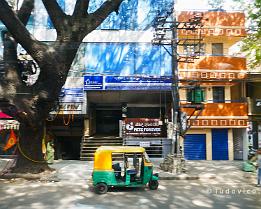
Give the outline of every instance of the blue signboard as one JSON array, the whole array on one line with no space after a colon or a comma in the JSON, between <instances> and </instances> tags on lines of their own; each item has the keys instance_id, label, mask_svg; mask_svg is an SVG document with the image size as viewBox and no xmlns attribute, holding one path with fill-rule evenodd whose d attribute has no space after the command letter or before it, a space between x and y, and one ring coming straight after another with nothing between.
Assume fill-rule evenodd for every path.
<instances>
[{"instance_id":1,"label":"blue signboard","mask_svg":"<svg viewBox=\"0 0 261 209\"><path fill-rule=\"evenodd\" d=\"M84 76L84 90L102 90L103 88L103 76Z\"/></svg>"},{"instance_id":2,"label":"blue signboard","mask_svg":"<svg viewBox=\"0 0 261 209\"><path fill-rule=\"evenodd\" d=\"M83 102L83 97L84 95L83 88L62 88L61 92L59 96L59 101L65 103L78 103Z\"/></svg>"},{"instance_id":3,"label":"blue signboard","mask_svg":"<svg viewBox=\"0 0 261 209\"><path fill-rule=\"evenodd\" d=\"M128 76L84 76L84 90L171 90L172 78L170 77L140 77L134 76L136 77Z\"/></svg>"}]
</instances>

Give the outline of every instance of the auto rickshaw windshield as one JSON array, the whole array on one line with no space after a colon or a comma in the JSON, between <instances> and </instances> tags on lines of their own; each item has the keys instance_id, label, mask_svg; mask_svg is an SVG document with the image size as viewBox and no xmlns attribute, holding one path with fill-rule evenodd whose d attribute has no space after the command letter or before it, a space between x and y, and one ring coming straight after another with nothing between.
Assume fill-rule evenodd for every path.
<instances>
[{"instance_id":1,"label":"auto rickshaw windshield","mask_svg":"<svg viewBox=\"0 0 261 209\"><path fill-rule=\"evenodd\" d=\"M147 153L145 152L144 151L144 156L146 164L147 163L151 163L151 162Z\"/></svg>"}]
</instances>

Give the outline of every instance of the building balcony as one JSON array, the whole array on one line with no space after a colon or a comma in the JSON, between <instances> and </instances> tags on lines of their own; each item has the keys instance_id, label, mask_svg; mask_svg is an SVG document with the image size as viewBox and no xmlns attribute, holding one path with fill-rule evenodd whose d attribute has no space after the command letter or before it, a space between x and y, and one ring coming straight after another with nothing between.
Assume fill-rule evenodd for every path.
<instances>
[{"instance_id":1,"label":"building balcony","mask_svg":"<svg viewBox=\"0 0 261 209\"><path fill-rule=\"evenodd\" d=\"M203 28L201 31L202 36L206 37L211 36L217 36L238 37L244 37L246 36L245 25L245 16L243 12L238 12L216 11L204 11L203 14ZM186 22L192 17L196 14L192 11L183 11L179 13L177 18L179 22ZM179 32L179 36L192 35L194 35L193 31L189 30L180 30Z\"/></svg>"},{"instance_id":2,"label":"building balcony","mask_svg":"<svg viewBox=\"0 0 261 209\"><path fill-rule=\"evenodd\" d=\"M197 80L238 80L245 79L247 75L246 59L238 57L220 56L202 56L198 59L197 59L192 63L179 63L179 78L181 81L190 79Z\"/></svg>"},{"instance_id":3,"label":"building balcony","mask_svg":"<svg viewBox=\"0 0 261 209\"><path fill-rule=\"evenodd\" d=\"M182 108L182 111L186 112L189 118L190 115L191 117L189 123L192 124L192 128L201 127L206 127L204 128L211 127L211 128L216 127L239 128L243 128L247 127L248 117L248 107L247 103L209 103L204 105L202 112L201 113L198 109L195 113L193 108Z\"/></svg>"}]
</instances>

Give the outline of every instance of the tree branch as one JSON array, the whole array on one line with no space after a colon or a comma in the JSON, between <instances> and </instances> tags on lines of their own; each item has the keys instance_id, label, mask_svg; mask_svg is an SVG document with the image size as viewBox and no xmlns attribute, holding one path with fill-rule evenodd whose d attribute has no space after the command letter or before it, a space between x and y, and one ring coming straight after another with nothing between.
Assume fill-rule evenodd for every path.
<instances>
[{"instance_id":1,"label":"tree branch","mask_svg":"<svg viewBox=\"0 0 261 209\"><path fill-rule=\"evenodd\" d=\"M17 68L17 44L13 38L12 39L6 30L6 32L7 33L3 34L4 50L4 55L3 57L5 62L8 62L9 65L9 63L12 65ZM22 5L19 11L18 12L18 16L21 21L24 25L26 25L30 17L31 13L34 8L34 0L24 0Z\"/></svg>"},{"instance_id":2,"label":"tree branch","mask_svg":"<svg viewBox=\"0 0 261 209\"><path fill-rule=\"evenodd\" d=\"M74 17L84 17L87 13L87 12L89 5L89 0L77 0L77 2L76 2L73 14Z\"/></svg>"},{"instance_id":3,"label":"tree branch","mask_svg":"<svg viewBox=\"0 0 261 209\"><path fill-rule=\"evenodd\" d=\"M8 30L14 38L18 44L19 42L25 50L38 62L38 58L40 58L36 55L39 53L40 48L41 48L45 45L38 41L32 36L31 35L24 25L15 14L5 0L0 0L0 20L4 23Z\"/></svg>"},{"instance_id":4,"label":"tree branch","mask_svg":"<svg viewBox=\"0 0 261 209\"><path fill-rule=\"evenodd\" d=\"M118 15L118 11L120 6L123 1L124 0L108 0L102 4L100 8L95 11L95 12L90 14L90 18L91 16L94 20L96 24L93 25L97 26L95 28L99 26L111 13L115 11Z\"/></svg>"},{"instance_id":5,"label":"tree branch","mask_svg":"<svg viewBox=\"0 0 261 209\"><path fill-rule=\"evenodd\" d=\"M34 0L24 0L22 5L18 13L18 17L24 25L26 25L29 19L33 9L34 9Z\"/></svg>"},{"instance_id":6,"label":"tree branch","mask_svg":"<svg viewBox=\"0 0 261 209\"><path fill-rule=\"evenodd\" d=\"M66 20L66 15L63 11L59 5L56 0L42 0L43 3L50 17L55 29L57 30L57 34L58 33L62 32L63 27L65 23L64 21Z\"/></svg>"}]
</instances>

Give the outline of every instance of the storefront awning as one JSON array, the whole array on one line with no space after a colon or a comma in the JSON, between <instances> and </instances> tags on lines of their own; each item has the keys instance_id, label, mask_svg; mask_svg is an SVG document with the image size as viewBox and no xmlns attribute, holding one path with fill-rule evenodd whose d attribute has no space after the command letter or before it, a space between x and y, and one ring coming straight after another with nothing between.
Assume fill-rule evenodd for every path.
<instances>
[{"instance_id":1,"label":"storefront awning","mask_svg":"<svg viewBox=\"0 0 261 209\"><path fill-rule=\"evenodd\" d=\"M12 117L2 112L0 112L0 130L7 129L11 129L18 130L19 128L19 122L15 120L12 119Z\"/></svg>"},{"instance_id":2,"label":"storefront awning","mask_svg":"<svg viewBox=\"0 0 261 209\"><path fill-rule=\"evenodd\" d=\"M2 112L0 112L0 119L11 119L12 117Z\"/></svg>"}]
</instances>

